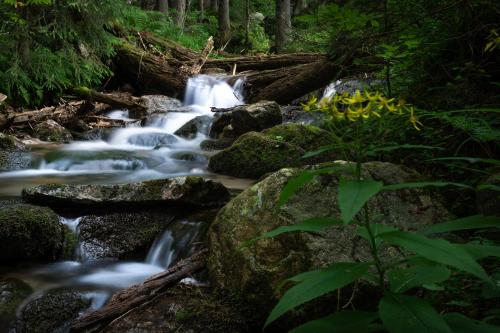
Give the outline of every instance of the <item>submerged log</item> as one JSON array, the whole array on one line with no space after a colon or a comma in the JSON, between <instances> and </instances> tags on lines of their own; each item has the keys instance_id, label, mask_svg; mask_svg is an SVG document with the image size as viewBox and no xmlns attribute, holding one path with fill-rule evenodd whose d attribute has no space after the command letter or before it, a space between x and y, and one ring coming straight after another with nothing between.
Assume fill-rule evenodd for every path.
<instances>
[{"instance_id":1,"label":"submerged log","mask_svg":"<svg viewBox=\"0 0 500 333\"><path fill-rule=\"evenodd\" d=\"M102 308L98 310L84 315L76 320L71 327L71 332L96 331L105 326L117 318L139 306L153 299L168 288L173 286L183 279L190 276L195 273L200 271L206 266L206 259L208 251L205 249L198 252L189 258L181 261L171 268L150 278L140 285L135 285L114 294L110 301Z\"/></svg>"}]
</instances>

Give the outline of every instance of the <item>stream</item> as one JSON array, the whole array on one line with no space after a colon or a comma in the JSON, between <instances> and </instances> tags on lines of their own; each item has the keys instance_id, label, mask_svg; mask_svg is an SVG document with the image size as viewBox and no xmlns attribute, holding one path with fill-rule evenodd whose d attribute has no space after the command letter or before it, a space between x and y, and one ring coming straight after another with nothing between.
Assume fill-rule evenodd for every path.
<instances>
[{"instance_id":1,"label":"stream","mask_svg":"<svg viewBox=\"0 0 500 333\"><path fill-rule=\"evenodd\" d=\"M173 134L183 125L197 116L212 116L211 107L225 108L243 104L241 95L242 81L230 86L224 79L202 75L189 79L183 104L178 110L151 115L142 125L129 117L128 110L114 110L108 113L107 117L128 121L127 127L113 129L95 140L77 141L62 145L48 144L31 146L32 161L30 169L0 172L0 199L19 198L22 188L44 183L75 184L107 184L126 183L188 175L198 175L219 181L231 188L245 188L250 185L250 181L231 178L211 173L207 170L207 153L200 150L200 143L207 138L208 131L198 132L194 139L188 140ZM34 290L33 298L50 290L59 289L79 291L92 302L91 309L101 308L114 291L143 281L148 277L164 270L189 253L194 243L199 241L207 224L202 218L176 218L155 240L146 256L133 261L94 260L86 256L85 249L77 242L73 260L18 268L14 271L7 271L7 276L18 278L29 284ZM78 225L82 217L76 211L72 217L62 216L60 221L78 234ZM189 153L197 158L183 159L178 157Z\"/></svg>"}]
</instances>

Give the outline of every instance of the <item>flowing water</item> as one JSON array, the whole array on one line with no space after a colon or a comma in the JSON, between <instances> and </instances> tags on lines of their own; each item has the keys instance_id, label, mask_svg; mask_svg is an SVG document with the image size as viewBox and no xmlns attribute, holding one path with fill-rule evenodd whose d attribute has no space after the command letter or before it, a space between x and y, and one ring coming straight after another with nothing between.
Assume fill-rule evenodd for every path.
<instances>
[{"instance_id":1,"label":"flowing water","mask_svg":"<svg viewBox=\"0 0 500 333\"><path fill-rule=\"evenodd\" d=\"M215 175L207 171L207 158L187 160L179 159L179 154L187 153L203 155L199 147L200 142L206 138L206 133L198 133L193 140L186 140L174 134L176 130L190 120L201 115L213 116L210 107L231 107L242 103L241 91L242 85L239 81L232 87L222 79L201 75L189 80L183 107L169 112L160 112L150 117L144 127L129 117L127 110L115 110L108 113L108 117L129 122L128 127L115 129L98 139L89 141L77 141L64 145L46 145L33 147L32 165L29 169L5 172L0 172L0 197L15 197L19 195L22 188L41 183L75 183L100 184L123 183L185 175L202 175L246 187L249 182L241 182ZM22 279L33 287L36 295L54 289L68 289L81 291L92 303L92 308L96 309L102 306L114 290L142 282L146 278L162 271L190 253L194 242L198 241L206 222L190 219L178 219L171 223L163 233L159 235L143 261L102 261L88 260L78 244L75 250L75 260L28 268L9 273L10 275ZM81 217L65 218L61 217L61 221L78 234L78 227Z\"/></svg>"}]
</instances>

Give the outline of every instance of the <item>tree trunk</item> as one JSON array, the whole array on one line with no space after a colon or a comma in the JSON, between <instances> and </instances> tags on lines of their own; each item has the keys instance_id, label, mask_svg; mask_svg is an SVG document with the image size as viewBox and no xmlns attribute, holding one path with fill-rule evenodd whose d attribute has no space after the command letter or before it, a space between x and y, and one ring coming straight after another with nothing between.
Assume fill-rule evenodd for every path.
<instances>
[{"instance_id":1,"label":"tree trunk","mask_svg":"<svg viewBox=\"0 0 500 333\"><path fill-rule=\"evenodd\" d=\"M249 49L251 48L250 41L250 35L249 37L250 31L250 0L245 0L245 15L244 19L245 31L245 48Z\"/></svg>"},{"instance_id":2,"label":"tree trunk","mask_svg":"<svg viewBox=\"0 0 500 333\"><path fill-rule=\"evenodd\" d=\"M292 28L291 25L291 0L276 0L276 26L275 47L277 53L281 53L289 42L291 32Z\"/></svg>"},{"instance_id":3,"label":"tree trunk","mask_svg":"<svg viewBox=\"0 0 500 333\"><path fill-rule=\"evenodd\" d=\"M221 50L225 47L231 38L230 16L229 15L229 0L219 0L218 17L218 46Z\"/></svg>"},{"instance_id":4,"label":"tree trunk","mask_svg":"<svg viewBox=\"0 0 500 333\"><path fill-rule=\"evenodd\" d=\"M205 7L204 0L198 0L199 10L200 14L199 15L199 22L203 22L204 20L204 13Z\"/></svg>"},{"instance_id":5,"label":"tree trunk","mask_svg":"<svg viewBox=\"0 0 500 333\"><path fill-rule=\"evenodd\" d=\"M156 7L155 5L156 10L157 10L164 13L168 13L169 6L168 1L169 0L156 0Z\"/></svg>"},{"instance_id":6,"label":"tree trunk","mask_svg":"<svg viewBox=\"0 0 500 333\"><path fill-rule=\"evenodd\" d=\"M211 4L211 9L214 13L218 13L218 0L211 0L210 6Z\"/></svg>"},{"instance_id":7,"label":"tree trunk","mask_svg":"<svg viewBox=\"0 0 500 333\"><path fill-rule=\"evenodd\" d=\"M175 22L178 27L182 28L184 27L186 12L186 0L176 0L175 3L175 7L176 13Z\"/></svg>"},{"instance_id":8,"label":"tree trunk","mask_svg":"<svg viewBox=\"0 0 500 333\"><path fill-rule=\"evenodd\" d=\"M295 0L295 4L293 10L293 16L298 16L302 14L306 8L306 4L305 0Z\"/></svg>"}]
</instances>

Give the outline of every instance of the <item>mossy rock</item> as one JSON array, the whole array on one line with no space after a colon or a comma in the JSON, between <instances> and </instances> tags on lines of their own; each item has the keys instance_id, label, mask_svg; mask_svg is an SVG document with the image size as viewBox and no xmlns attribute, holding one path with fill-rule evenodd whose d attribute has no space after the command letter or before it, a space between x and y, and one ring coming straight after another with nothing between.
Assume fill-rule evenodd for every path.
<instances>
[{"instance_id":1,"label":"mossy rock","mask_svg":"<svg viewBox=\"0 0 500 333\"><path fill-rule=\"evenodd\" d=\"M284 206L279 205L280 194L287 183L300 173L299 169L288 169L278 171L241 193L220 210L208 233L208 242L210 250L208 265L211 283L230 294L238 295L246 304L260 315L260 320L264 321L284 290L278 291L282 281L299 273L324 267L336 262L372 260L368 244L356 232L356 225L332 227L321 234L299 233L291 233L282 235L276 238L260 240L247 247L242 247L245 242L281 226L292 225L314 217L340 218L337 200L339 173L318 175L294 194ZM383 191L369 201L370 216L377 216L377 222L393 226L403 230L418 230L426 226L447 220L450 216L436 193L426 189L413 189L411 190ZM394 164L378 162L363 163L363 177L382 181L386 184L418 181L422 178L417 172ZM352 303L359 309L373 301L376 290L368 289L357 293ZM399 260L400 253L390 247L383 250L382 261ZM341 174L352 177L352 165L346 164ZM311 306L318 312L322 309L333 311L335 307L326 308L315 303ZM348 290L341 295L351 295ZM336 304L336 301L330 300L330 304Z\"/></svg>"},{"instance_id":2,"label":"mossy rock","mask_svg":"<svg viewBox=\"0 0 500 333\"><path fill-rule=\"evenodd\" d=\"M215 172L243 178L257 178L265 174L287 166L294 166L298 164L300 157L304 155L305 151L298 146L281 141L271 139L262 133L250 132L243 135L234 142L232 146L212 156L209 161L209 168Z\"/></svg>"},{"instance_id":3,"label":"mossy rock","mask_svg":"<svg viewBox=\"0 0 500 333\"><path fill-rule=\"evenodd\" d=\"M227 300L218 297L205 288L201 288L194 286L178 284L174 287L167 289L165 293L156 298L145 306L140 307L137 311L132 311L122 316L106 327L102 332L108 333L129 332L167 332L190 333L217 333L222 332L235 333L254 332L248 329L246 318L238 310L237 305Z\"/></svg>"},{"instance_id":4,"label":"mossy rock","mask_svg":"<svg viewBox=\"0 0 500 333\"><path fill-rule=\"evenodd\" d=\"M26 168L30 165L31 161L31 157L26 146L16 138L12 136L0 133L0 171L4 171L15 170Z\"/></svg>"},{"instance_id":5,"label":"mossy rock","mask_svg":"<svg viewBox=\"0 0 500 333\"><path fill-rule=\"evenodd\" d=\"M90 301L86 299L80 294L75 292L61 291L52 291L45 295L35 298L28 302L21 312L21 315L18 321L16 333L36 333L59 332L65 332L69 330L72 320L78 317L79 313L90 306Z\"/></svg>"},{"instance_id":6,"label":"mossy rock","mask_svg":"<svg viewBox=\"0 0 500 333\"><path fill-rule=\"evenodd\" d=\"M263 131L263 134L272 139L281 140L288 143L296 145L307 151L313 151L323 146L332 144L333 139L330 133L318 127L311 125L306 125L289 123L287 124L278 125Z\"/></svg>"},{"instance_id":7,"label":"mossy rock","mask_svg":"<svg viewBox=\"0 0 500 333\"><path fill-rule=\"evenodd\" d=\"M47 120L43 122L36 125L34 129L34 136L42 140L47 141L59 143L69 143L73 138L70 132L65 128L56 122L52 120Z\"/></svg>"},{"instance_id":8,"label":"mossy rock","mask_svg":"<svg viewBox=\"0 0 500 333\"><path fill-rule=\"evenodd\" d=\"M176 135L188 139L194 139L199 132L204 135L208 135L210 126L213 118L207 115L201 115L203 116L198 116L194 118L189 121L176 131L173 133Z\"/></svg>"},{"instance_id":9,"label":"mossy rock","mask_svg":"<svg viewBox=\"0 0 500 333\"><path fill-rule=\"evenodd\" d=\"M5 279L0 279L0 332L7 332L14 326L16 318L16 311L19 306L33 291L27 284L20 280L9 278Z\"/></svg>"},{"instance_id":10,"label":"mossy rock","mask_svg":"<svg viewBox=\"0 0 500 333\"><path fill-rule=\"evenodd\" d=\"M236 139L230 138L224 138L222 139L208 139L201 142L200 147L202 150L207 151L221 150L230 147L235 140Z\"/></svg>"},{"instance_id":11,"label":"mossy rock","mask_svg":"<svg viewBox=\"0 0 500 333\"><path fill-rule=\"evenodd\" d=\"M64 237L63 225L60 223L58 215L54 213L51 209L44 207L40 207L24 204L14 204L0 209L0 262L5 263L18 263L22 261L56 260L62 248Z\"/></svg>"}]
</instances>

